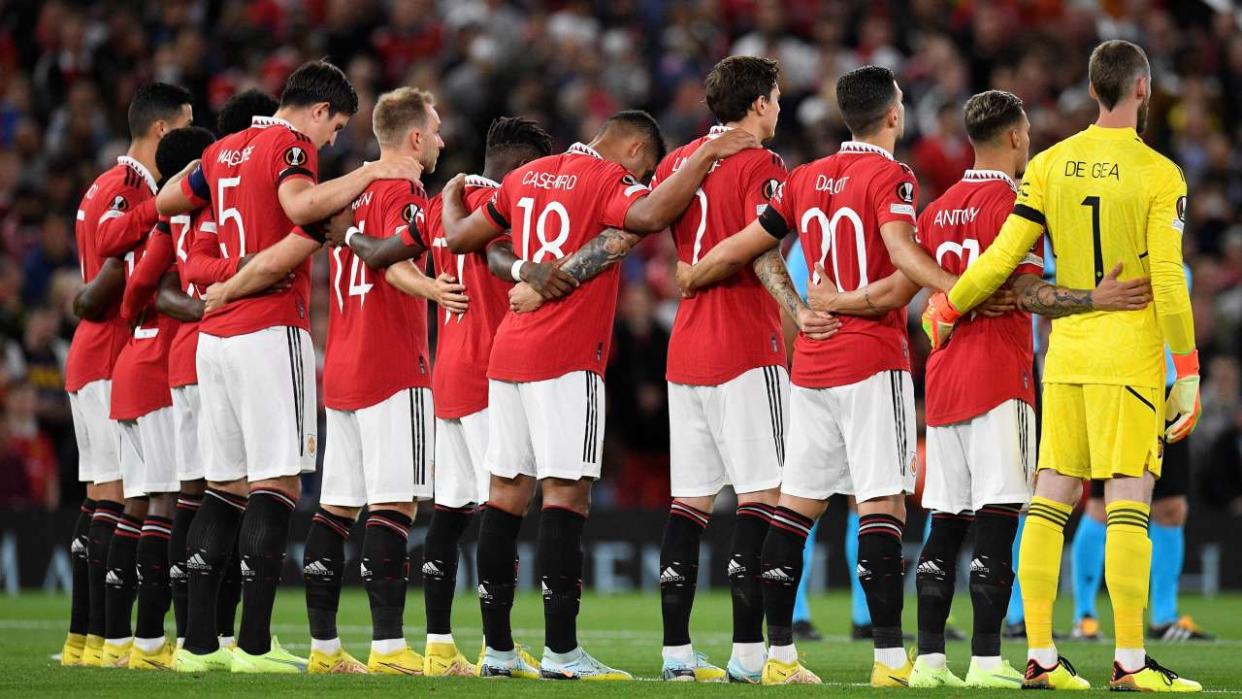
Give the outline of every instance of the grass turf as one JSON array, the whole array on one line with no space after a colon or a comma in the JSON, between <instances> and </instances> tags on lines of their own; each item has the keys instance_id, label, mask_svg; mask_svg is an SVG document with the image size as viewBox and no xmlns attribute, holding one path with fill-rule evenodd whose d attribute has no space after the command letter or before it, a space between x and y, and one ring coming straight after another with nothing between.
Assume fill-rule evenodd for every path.
<instances>
[{"instance_id":1,"label":"grass turf","mask_svg":"<svg viewBox=\"0 0 1242 699\"><path fill-rule=\"evenodd\" d=\"M206 692L219 695L308 696L331 690L334 697L423 692L439 697L539 696L664 696L753 694L757 692L847 692L855 697L884 694L867 686L871 664L870 644L848 641L848 595L837 593L812 599L814 620L827 637L823 642L800 644L807 666L822 676L828 687L775 689L733 685L690 685L647 681L639 686L622 682L598 683L496 681L359 676L266 676L215 674L195 676L142 672L59 667L48 658L63 642L68 606L66 597L31 594L0 600L0 655L9 665L0 676L0 696L167 696L173 692ZM654 680L660 673L660 607L655 595L626 594L607 597L591 595L583 600L579 636L584 646L602 661L633 672L638 679ZM1150 644L1149 651L1164 664L1203 683L1208 692L1242 695L1242 594L1207 599L1184 597L1182 611L1193 615L1222 639L1215 644ZM726 592L700 593L692 625L696 646L723 667L731 644L729 598ZM286 647L303 656L310 653L301 590L290 585L278 597L274 630ZM348 649L365 662L369 641L369 617L365 594L357 588L344 592L338 629ZM1064 642L1059 647L1096 688L1107 686L1112 650L1111 643ZM472 596L459 596L454 610L458 645L473 661L481 638L477 604ZM515 638L539 650L542 637L541 603L536 595L523 595L514 609ZM407 636L421 652L421 590L410 589ZM969 660L969 643L949 643L950 667L963 675ZM970 600L960 591L953 624L968 631ZM1016 668L1024 667L1024 644L1007 641L1003 652ZM1057 607L1056 628L1067 630L1071 622L1068 599L1062 599ZM977 690L923 690L937 696L980 696ZM905 628L914 629L915 601L906 598ZM1107 600L1101 599L1103 629L1111 629Z\"/></svg>"}]
</instances>

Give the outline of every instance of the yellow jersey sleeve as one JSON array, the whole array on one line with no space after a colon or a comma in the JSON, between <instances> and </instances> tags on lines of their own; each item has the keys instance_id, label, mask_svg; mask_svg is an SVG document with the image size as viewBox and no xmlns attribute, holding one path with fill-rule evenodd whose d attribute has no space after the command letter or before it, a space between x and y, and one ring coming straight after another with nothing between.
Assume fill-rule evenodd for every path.
<instances>
[{"instance_id":1,"label":"yellow jersey sleeve","mask_svg":"<svg viewBox=\"0 0 1242 699\"><path fill-rule=\"evenodd\" d=\"M1182 239L1187 201L1187 186L1181 170L1169 163L1162 175L1154 180L1162 185L1154 192L1147 222L1147 242L1149 253L1150 276L1156 312L1165 341L1171 351L1176 354L1186 354L1195 349L1192 309L1187 288L1182 252Z\"/></svg>"},{"instance_id":2,"label":"yellow jersey sleeve","mask_svg":"<svg viewBox=\"0 0 1242 699\"><path fill-rule=\"evenodd\" d=\"M1026 175L1020 187L1013 210L1007 218L995 240L958 280L949 293L949 301L958 311L965 313L984 301L1003 284L1026 257L1045 230L1045 220L1043 211L1044 183L1041 174L1043 161L1039 155L1029 163Z\"/></svg>"}]
</instances>

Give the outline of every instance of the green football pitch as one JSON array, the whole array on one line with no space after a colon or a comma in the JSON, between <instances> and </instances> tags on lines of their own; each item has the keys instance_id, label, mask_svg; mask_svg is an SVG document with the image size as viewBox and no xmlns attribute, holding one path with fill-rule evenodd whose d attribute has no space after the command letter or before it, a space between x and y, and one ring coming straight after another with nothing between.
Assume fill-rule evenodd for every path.
<instances>
[{"instance_id":1,"label":"green football pitch","mask_svg":"<svg viewBox=\"0 0 1242 699\"><path fill-rule=\"evenodd\" d=\"M221 674L182 676L174 674L59 667L48 657L62 644L69 601L64 597L29 594L0 598L0 651L8 669L0 675L0 694L8 696L71 697L166 697L179 692L253 696L357 696L396 693L439 697L540 696L710 696L765 693L848 693L855 696L886 693L866 687L871 663L870 645L848 640L848 597L844 594L821 595L812 601L814 619L828 638L799 645L807 665L824 679L826 687L767 688L732 685L692 685L660 683L660 604L654 595L589 596L583 600L579 636L585 648L605 662L630 671L643 682L586 683L358 676L248 676ZM1191 596L1182 601L1183 610L1221 638L1213 644L1151 644L1148 651L1165 665L1203 683L1207 692L1242 695L1242 594L1208 600ZM696 647L722 666L727 661L731 642L728 593L700 593L692 626ZM300 587L289 586L278 598L274 630L286 647L300 654L310 653ZM348 650L365 661L369 640L369 618L364 593L352 588L342 596L339 629ZM1106 687L1111 661L1111 644L1064 641L1059 648L1096 687ZM481 640L477 604L472 596L459 596L455 609L456 635L459 647L473 660ZM528 594L518 600L513 614L517 640L539 649L542 638L540 599ZM407 611L407 637L421 650L422 591L411 588ZM950 666L963 674L969 658L968 643L949 644ZM960 592L953 621L958 628L969 629L969 600ZM1010 641L1003 652L1016 668L1024 665L1024 645ZM1059 602L1055 627L1067 630L1071 622L1068 599ZM940 696L979 696L979 691L925 690L925 694ZM905 628L914 629L914 601L907 597ZM1110 629L1107 600L1101 599L1103 628Z\"/></svg>"}]
</instances>

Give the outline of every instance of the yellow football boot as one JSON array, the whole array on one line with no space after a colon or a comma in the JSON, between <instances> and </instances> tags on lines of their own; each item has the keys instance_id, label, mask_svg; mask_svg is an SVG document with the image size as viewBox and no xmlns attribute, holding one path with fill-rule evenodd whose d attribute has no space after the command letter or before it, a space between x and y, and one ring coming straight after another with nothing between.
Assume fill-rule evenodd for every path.
<instances>
[{"instance_id":1,"label":"yellow football boot","mask_svg":"<svg viewBox=\"0 0 1242 699\"><path fill-rule=\"evenodd\" d=\"M82 664L84 651L87 637L82 634L68 633L62 649L60 662L62 666L78 666Z\"/></svg>"},{"instance_id":2,"label":"yellow football boot","mask_svg":"<svg viewBox=\"0 0 1242 699\"><path fill-rule=\"evenodd\" d=\"M782 662L769 657L763 667L761 684L766 685L815 684L822 684L821 678L802 665L800 660L790 663Z\"/></svg>"},{"instance_id":3,"label":"yellow football boot","mask_svg":"<svg viewBox=\"0 0 1242 699\"><path fill-rule=\"evenodd\" d=\"M870 686L877 688L902 688L910 686L910 682L914 667L912 662L908 659L900 668L894 668L878 661L873 663L873 668L870 680ZM947 673L960 684L946 685L944 686L962 686L961 680Z\"/></svg>"},{"instance_id":4,"label":"yellow football boot","mask_svg":"<svg viewBox=\"0 0 1242 699\"><path fill-rule=\"evenodd\" d=\"M1059 656L1057 664L1051 668L1045 668L1033 659L1029 660L1024 678L1023 685L1024 689L1046 689L1078 691L1090 689L1090 683L1084 678L1078 675L1073 667L1066 658Z\"/></svg>"},{"instance_id":5,"label":"yellow football boot","mask_svg":"<svg viewBox=\"0 0 1242 699\"><path fill-rule=\"evenodd\" d=\"M328 653L320 651L312 650L307 663L307 673L312 674L368 674L368 667L348 653L341 647L334 653Z\"/></svg>"},{"instance_id":6,"label":"yellow football boot","mask_svg":"<svg viewBox=\"0 0 1242 699\"><path fill-rule=\"evenodd\" d=\"M1135 672L1126 672L1118 663L1114 663L1112 678L1110 682L1110 689L1117 691L1171 692L1202 692L1202 685L1198 682L1180 677L1174 672L1162 666L1149 656L1147 656L1143 667Z\"/></svg>"},{"instance_id":7,"label":"yellow football boot","mask_svg":"<svg viewBox=\"0 0 1242 699\"><path fill-rule=\"evenodd\" d=\"M423 672L425 676L432 677L461 676L476 676L479 669L462 655L453 643L428 643L425 647Z\"/></svg>"},{"instance_id":8,"label":"yellow football boot","mask_svg":"<svg viewBox=\"0 0 1242 699\"><path fill-rule=\"evenodd\" d=\"M399 650L389 653L379 653L374 650L370 652L367 668L373 674L422 676L425 668L425 659L407 646Z\"/></svg>"},{"instance_id":9,"label":"yellow football boot","mask_svg":"<svg viewBox=\"0 0 1242 699\"><path fill-rule=\"evenodd\" d=\"M176 644L167 640L160 648L152 652L143 651L135 642L131 650L127 667L132 670L166 670L170 671L174 669L176 649Z\"/></svg>"},{"instance_id":10,"label":"yellow football boot","mask_svg":"<svg viewBox=\"0 0 1242 699\"><path fill-rule=\"evenodd\" d=\"M116 644L105 641L101 653L100 667L122 669L127 668L130 655L133 646L132 639L119 644Z\"/></svg>"}]
</instances>

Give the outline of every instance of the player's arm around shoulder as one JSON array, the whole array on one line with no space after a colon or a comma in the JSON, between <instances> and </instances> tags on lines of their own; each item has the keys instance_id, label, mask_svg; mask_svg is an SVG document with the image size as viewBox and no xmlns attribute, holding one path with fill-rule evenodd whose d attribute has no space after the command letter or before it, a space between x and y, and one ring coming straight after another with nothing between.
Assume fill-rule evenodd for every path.
<instances>
[{"instance_id":1,"label":"player's arm around shoulder","mask_svg":"<svg viewBox=\"0 0 1242 699\"><path fill-rule=\"evenodd\" d=\"M994 241L964 273L953 286L947 296L948 304L959 313L969 311L984 301L1011 276L1046 229L1044 213L1044 183L1043 170L1046 164L1045 152L1038 155L1029 162L1026 175L1019 187L1015 204Z\"/></svg>"}]
</instances>

